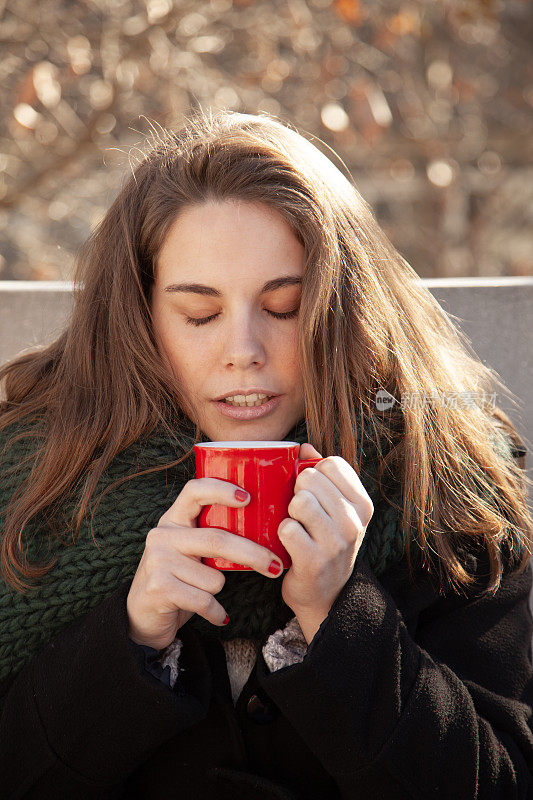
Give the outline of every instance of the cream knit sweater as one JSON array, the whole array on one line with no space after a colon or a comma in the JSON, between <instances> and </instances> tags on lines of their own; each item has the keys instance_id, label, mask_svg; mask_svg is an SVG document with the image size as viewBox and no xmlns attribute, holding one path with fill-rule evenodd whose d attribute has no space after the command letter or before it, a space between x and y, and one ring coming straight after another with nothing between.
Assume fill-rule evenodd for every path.
<instances>
[{"instance_id":1,"label":"cream knit sweater","mask_svg":"<svg viewBox=\"0 0 533 800\"><path fill-rule=\"evenodd\" d=\"M307 651L307 643L296 617L292 617L284 628L276 631L269 637L262 650L263 656L267 665L272 672L283 667L302 661ZM243 638L238 638L221 642L224 646L233 702L235 706L242 689L249 677L257 658L259 646L255 641ZM182 641L177 637L164 651L159 660L163 667L170 665L170 676L171 686L174 686L180 669L179 658L182 647Z\"/></svg>"}]
</instances>

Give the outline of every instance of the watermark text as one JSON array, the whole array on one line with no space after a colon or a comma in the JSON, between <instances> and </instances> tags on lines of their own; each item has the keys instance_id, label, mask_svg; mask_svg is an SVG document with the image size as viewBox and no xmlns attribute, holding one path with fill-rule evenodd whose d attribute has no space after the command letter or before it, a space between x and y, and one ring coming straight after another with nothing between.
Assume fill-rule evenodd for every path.
<instances>
[{"instance_id":1,"label":"watermark text","mask_svg":"<svg viewBox=\"0 0 533 800\"><path fill-rule=\"evenodd\" d=\"M401 394L400 401L385 390L378 390L375 397L376 408L381 411L385 411L397 404L404 409L413 409L420 408L426 405L439 405L446 408L468 408L479 407L495 409L497 392L490 393L485 391L476 392L471 390L463 391L441 391L435 390L431 392L406 392Z\"/></svg>"}]
</instances>

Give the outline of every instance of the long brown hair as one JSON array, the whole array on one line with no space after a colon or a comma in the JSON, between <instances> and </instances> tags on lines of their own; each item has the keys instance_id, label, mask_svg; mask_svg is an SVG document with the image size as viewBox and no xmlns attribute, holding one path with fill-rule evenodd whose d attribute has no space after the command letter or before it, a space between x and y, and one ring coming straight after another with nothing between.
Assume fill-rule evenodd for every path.
<instances>
[{"instance_id":1,"label":"long brown hair","mask_svg":"<svg viewBox=\"0 0 533 800\"><path fill-rule=\"evenodd\" d=\"M380 228L372 211L353 185L322 151L290 125L266 114L198 111L174 132L153 126L141 158L124 183L108 211L79 252L74 277L74 308L67 327L53 343L18 356L0 368L0 381L5 380L5 399L0 405L0 430L29 418L45 421L45 444L31 455L31 472L11 501L1 542L1 567L4 580L20 592L31 587L20 578L42 578L56 562L29 564L24 557L21 533L31 518L50 507L84 475L83 492L72 521L76 529L67 544L75 543L90 498L104 470L117 453L161 423L172 437L171 418L184 401L182 390L164 365L154 337L150 301L157 255L169 229L182 208L212 200L236 199L263 203L277 211L291 226L305 248L306 260L298 325L298 349L303 378L309 440L324 456L334 454L334 439L337 434L342 457L360 470L362 438L354 420L367 420L374 433L380 459L380 475L393 474L402 487L403 506L399 507L409 568L413 525L428 569L433 555L441 573L459 588L474 581L459 557L464 542L484 546L491 562L487 591L496 591L506 564L505 553L512 569L525 570L532 552L532 519L526 501L528 477L494 442L500 429L514 442L520 441L510 418L499 408L459 399L493 395L495 386L510 394L495 372L481 363L463 336ZM377 408L377 392L396 399L391 413ZM425 398L425 402L403 403L403 397Z\"/></svg>"}]
</instances>

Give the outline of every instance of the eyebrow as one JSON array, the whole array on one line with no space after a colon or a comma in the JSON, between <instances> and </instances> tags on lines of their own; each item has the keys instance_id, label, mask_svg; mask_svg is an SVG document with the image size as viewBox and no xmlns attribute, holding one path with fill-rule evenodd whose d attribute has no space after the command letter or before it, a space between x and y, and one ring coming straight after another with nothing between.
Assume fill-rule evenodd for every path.
<instances>
[{"instance_id":1,"label":"eyebrow","mask_svg":"<svg viewBox=\"0 0 533 800\"><path fill-rule=\"evenodd\" d=\"M180 283L178 284L171 284L165 287L164 291L170 293L180 292L191 293L214 297L221 297L222 293L215 288L201 284L193 283ZM276 290L285 286L301 284L302 280L301 277L292 275L284 275L266 282L261 290L261 294Z\"/></svg>"}]
</instances>

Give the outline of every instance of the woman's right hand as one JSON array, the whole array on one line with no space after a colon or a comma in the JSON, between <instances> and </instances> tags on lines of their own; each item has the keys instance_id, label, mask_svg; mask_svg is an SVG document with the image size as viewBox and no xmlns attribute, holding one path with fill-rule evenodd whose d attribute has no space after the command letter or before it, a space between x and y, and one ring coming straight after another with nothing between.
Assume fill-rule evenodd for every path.
<instances>
[{"instance_id":1,"label":"woman's right hand","mask_svg":"<svg viewBox=\"0 0 533 800\"><path fill-rule=\"evenodd\" d=\"M279 558L266 548L241 536L216 528L197 528L197 518L203 506L215 504L233 507L245 507L250 499L249 495L243 502L236 499L234 490L242 488L225 480L213 478L190 479L184 486L173 504L161 517L157 526L148 532L144 551L131 585L127 599L128 633L132 641L161 650L173 641L178 630L196 613L216 625L223 625L227 613L214 596L224 587L225 577L222 571L202 563L202 557L221 557L247 566L271 578L276 577L268 571L273 559L281 566Z\"/></svg>"}]
</instances>

